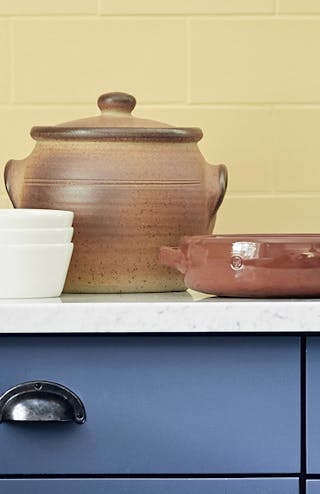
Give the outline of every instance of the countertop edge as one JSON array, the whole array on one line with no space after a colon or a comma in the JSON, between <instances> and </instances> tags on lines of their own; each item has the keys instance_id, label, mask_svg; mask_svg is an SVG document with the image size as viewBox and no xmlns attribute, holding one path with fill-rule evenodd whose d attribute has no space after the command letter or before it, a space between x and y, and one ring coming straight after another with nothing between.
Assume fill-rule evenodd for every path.
<instances>
[{"instance_id":1,"label":"countertop edge","mask_svg":"<svg viewBox=\"0 0 320 494\"><path fill-rule=\"evenodd\" d=\"M218 299L212 298L198 300L154 302L132 301L117 302L104 301L100 297L99 302L81 302L81 296L74 302L66 299L39 301L0 301L0 334L24 333L28 334L55 333L59 334L68 333L82 334L121 333L255 333L261 332L274 333L320 333L320 300L312 299Z\"/></svg>"}]
</instances>

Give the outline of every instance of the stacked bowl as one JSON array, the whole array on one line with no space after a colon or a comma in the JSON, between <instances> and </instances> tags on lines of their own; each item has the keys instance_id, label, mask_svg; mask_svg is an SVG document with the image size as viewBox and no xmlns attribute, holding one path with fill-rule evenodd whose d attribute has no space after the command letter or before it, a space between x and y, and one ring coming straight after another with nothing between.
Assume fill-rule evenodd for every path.
<instances>
[{"instance_id":1,"label":"stacked bowl","mask_svg":"<svg viewBox=\"0 0 320 494\"><path fill-rule=\"evenodd\" d=\"M73 250L72 236L73 232L72 224L73 220L73 212L69 211L38 209L2 209L0 213L0 298L22 298L55 297L61 294L65 281Z\"/></svg>"}]
</instances>

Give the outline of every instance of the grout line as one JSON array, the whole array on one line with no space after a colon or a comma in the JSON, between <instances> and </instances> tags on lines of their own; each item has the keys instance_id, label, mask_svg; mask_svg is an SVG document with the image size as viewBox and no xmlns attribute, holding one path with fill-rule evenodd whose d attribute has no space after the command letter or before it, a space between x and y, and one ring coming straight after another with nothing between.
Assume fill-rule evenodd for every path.
<instances>
[{"instance_id":1,"label":"grout line","mask_svg":"<svg viewBox=\"0 0 320 494\"><path fill-rule=\"evenodd\" d=\"M270 198L274 198L274 194L270 191L261 191L261 193L258 191L253 192L249 191L237 191L233 192L228 190L226 195L224 199L224 202L229 199L233 200L246 199L255 200L266 199L270 200Z\"/></svg>"},{"instance_id":2,"label":"grout line","mask_svg":"<svg viewBox=\"0 0 320 494\"><path fill-rule=\"evenodd\" d=\"M214 101L208 102L204 101L198 102L196 101L190 105L200 107L206 107L210 106L214 107L219 106L238 107L245 106L249 107L254 106L267 107L274 106L276 110L279 108L294 107L292 106L299 108L304 107L308 108L311 107L320 106L320 99L319 101L309 102L282 102L276 101L264 102L260 101L250 102L246 101L238 102L212 102Z\"/></svg>"},{"instance_id":3,"label":"grout line","mask_svg":"<svg viewBox=\"0 0 320 494\"><path fill-rule=\"evenodd\" d=\"M277 168L276 160L273 154L276 149L277 149L275 139L276 141L276 132L272 132L272 138L271 136L272 141L271 144L272 146L271 151L272 155L271 153L272 165L271 163L272 171L272 184L271 189L273 194L276 195L277 191L277 185L276 187L277 179ZM271 119L271 127L272 129L274 125L274 121L276 110L275 105L272 105L270 111L271 109L270 121Z\"/></svg>"},{"instance_id":4,"label":"grout line","mask_svg":"<svg viewBox=\"0 0 320 494\"><path fill-rule=\"evenodd\" d=\"M281 103L283 104L276 103L275 106L276 111L277 110L290 109L309 109L307 110L315 109L319 109L320 107L320 103L316 102L314 103Z\"/></svg>"},{"instance_id":5,"label":"grout line","mask_svg":"<svg viewBox=\"0 0 320 494\"><path fill-rule=\"evenodd\" d=\"M258 102L250 103L246 102L242 103L194 103L190 102L186 103L181 101L177 102L173 101L174 102L158 102L138 103L137 112L140 109L237 109L257 109L263 110L268 109L273 111L286 109L307 110L320 110L320 102L314 103L274 103L270 102L266 103ZM14 107L23 109L42 108L50 108L61 109L66 107L73 108L71 107L86 109L95 108L95 101L81 102L58 101L54 102L39 102L33 101L25 102L21 102L14 100ZM0 109L6 109L12 104L4 103L0 103Z\"/></svg>"},{"instance_id":6,"label":"grout line","mask_svg":"<svg viewBox=\"0 0 320 494\"><path fill-rule=\"evenodd\" d=\"M96 10L96 14L99 16L103 15L101 13L101 0L95 0L97 1Z\"/></svg>"},{"instance_id":7,"label":"grout line","mask_svg":"<svg viewBox=\"0 0 320 494\"><path fill-rule=\"evenodd\" d=\"M113 13L104 14L100 13L100 3L98 3L96 12L89 14L65 13L61 14L57 13L47 14L20 15L14 14L0 14L0 19L11 17L17 20L25 22L39 20L39 21L56 19L69 21L72 20L92 20L98 17L103 20L113 19L122 20L168 20L168 18L176 19L178 18L182 19L187 16L190 19L205 20L240 20L274 20L276 13L278 19L290 20L291 19L311 20L320 18L320 12L312 13L277 13L277 4L276 2L275 12L265 13L220 13L190 13L186 12L168 13L154 14L150 13L140 14L111 14Z\"/></svg>"},{"instance_id":8,"label":"grout line","mask_svg":"<svg viewBox=\"0 0 320 494\"><path fill-rule=\"evenodd\" d=\"M72 107L86 109L94 107L94 103L82 103L56 102L50 103L52 102L38 103L39 102L22 103L15 101L13 106L17 109L32 109L37 108L44 109L53 108L58 109L62 109L66 107ZM6 104L0 104L0 109L7 109L12 105Z\"/></svg>"},{"instance_id":9,"label":"grout line","mask_svg":"<svg viewBox=\"0 0 320 494\"><path fill-rule=\"evenodd\" d=\"M43 102L29 101L27 102L15 101L15 107L18 108L26 109L41 108L46 109L51 108L60 109L68 107L70 108L95 109L98 114L98 110L96 103L94 99L92 101L84 102L74 102L64 101ZM138 103L138 109L141 108L187 108L186 102L181 101L172 101L174 102L162 103L157 102L155 103L152 102L148 103ZM6 109L9 105L5 103L0 103L0 109Z\"/></svg>"},{"instance_id":10,"label":"grout line","mask_svg":"<svg viewBox=\"0 0 320 494\"><path fill-rule=\"evenodd\" d=\"M210 17L215 18L227 18L232 17L236 18L241 17L268 17L272 18L274 15L274 9L270 11L266 12L216 12L208 11L196 12L184 10L183 9L179 11L165 12L148 12L130 13L126 12L118 13L110 13L102 14L102 16L117 17L115 18L124 17L155 17L153 18L166 17L164 18L170 17L185 16L199 18L206 18ZM305 15L312 15L310 14L302 14Z\"/></svg>"},{"instance_id":11,"label":"grout line","mask_svg":"<svg viewBox=\"0 0 320 494\"><path fill-rule=\"evenodd\" d=\"M13 19L10 19L9 26L9 36L10 40L9 45L10 67L10 93L9 100L10 106L14 103L15 95L15 59L14 38L14 24Z\"/></svg>"},{"instance_id":12,"label":"grout line","mask_svg":"<svg viewBox=\"0 0 320 494\"><path fill-rule=\"evenodd\" d=\"M287 199L292 198L311 199L315 199L320 198L320 194L319 190L315 190L305 191L304 190L292 192L284 190L278 189L274 195L274 199L281 198Z\"/></svg>"},{"instance_id":13,"label":"grout line","mask_svg":"<svg viewBox=\"0 0 320 494\"><path fill-rule=\"evenodd\" d=\"M186 91L187 105L191 105L191 33L190 18L186 18Z\"/></svg>"},{"instance_id":14,"label":"grout line","mask_svg":"<svg viewBox=\"0 0 320 494\"><path fill-rule=\"evenodd\" d=\"M252 108L250 107L261 108L272 108L276 110L279 109L293 108L300 109L307 109L320 108L320 101L316 102L301 103L291 102L293 103L288 102L284 103L278 102L271 102L236 102L238 103L230 102L190 102L188 106L190 106L193 108L238 108L245 107ZM181 105L181 103L176 102L165 102L163 103L142 103L138 106L143 107L149 107L147 106L160 107L177 105Z\"/></svg>"},{"instance_id":15,"label":"grout line","mask_svg":"<svg viewBox=\"0 0 320 494\"><path fill-rule=\"evenodd\" d=\"M292 193L286 193L274 194L271 192L264 192L260 193L256 192L249 192L245 191L241 192L233 192L229 191L224 200L233 199L237 199L264 200L266 199L269 200L271 196L274 200L281 199L320 199L320 193L313 192L309 193L304 191Z\"/></svg>"},{"instance_id":16,"label":"grout line","mask_svg":"<svg viewBox=\"0 0 320 494\"><path fill-rule=\"evenodd\" d=\"M20 15L15 13L3 14L0 13L0 19L14 18L15 20L26 21L32 21L39 20L39 21L56 19L63 20L92 20L98 17L105 20L111 19L124 20L130 20L134 19L149 20L151 19L168 20L168 18L176 19L178 18L182 19L186 17L199 20L217 20L221 19L226 20L230 19L243 20L274 20L275 16L280 19L290 20L291 19L311 20L320 18L320 12L280 13L277 0L273 12L265 13L250 12L246 13L241 12L223 13L215 13L207 12L195 13L184 11L169 13L132 13L134 14L123 13L125 14L101 13L101 4L99 0L95 12L84 14L72 13L30 14Z\"/></svg>"},{"instance_id":17,"label":"grout line","mask_svg":"<svg viewBox=\"0 0 320 494\"><path fill-rule=\"evenodd\" d=\"M43 13L21 14L13 12L11 13L0 13L0 19L5 18L3 19L11 18L17 21L25 21L32 20L30 21L39 20L39 21L46 20L56 19L63 20L70 20L74 19L87 20L94 19L97 15L97 2L96 7L94 12L90 13L79 13L75 12L71 13ZM99 0L95 0L96 2Z\"/></svg>"},{"instance_id":18,"label":"grout line","mask_svg":"<svg viewBox=\"0 0 320 494\"><path fill-rule=\"evenodd\" d=\"M130 19L134 18L139 19L158 19L162 20L170 17L174 18L186 16L191 19L206 20L217 20L221 19L226 20L230 19L253 20L251 19L260 20L258 19L267 20L274 20L276 15L278 19L283 19L287 20L299 18L303 20L311 20L315 17L320 18L320 12L316 13L309 12L303 13L276 13L277 6L274 11L269 13L235 13L236 12L230 13L190 13L186 12L168 13L155 14L151 13L139 14L101 14L101 18L107 17L121 19Z\"/></svg>"},{"instance_id":19,"label":"grout line","mask_svg":"<svg viewBox=\"0 0 320 494\"><path fill-rule=\"evenodd\" d=\"M22 16L11 14L13 15L2 16L5 17L12 17L16 20L21 21L35 21L39 20L40 22L45 21L55 20L64 21L75 21L98 20L103 20L107 21L110 19L132 21L133 17L136 20L144 20L148 21L153 20L168 20L168 17L171 17L176 20L178 18L182 20L186 17L184 13L178 13L175 15L170 14L152 15L154 14L130 15L127 14L123 15L101 14L99 12L100 8L99 3L95 12L91 14L51 14L28 15ZM0 19L2 17L0 13Z\"/></svg>"},{"instance_id":20,"label":"grout line","mask_svg":"<svg viewBox=\"0 0 320 494\"><path fill-rule=\"evenodd\" d=\"M306 476L307 472L306 457L307 452L306 435L306 403L307 399L306 382L306 337L302 336L300 340L301 349L300 360L300 367L301 371L300 380L300 411L301 415L300 420L300 435L301 447L300 468L300 472L301 472L299 481L300 485L300 494L306 494Z\"/></svg>"}]
</instances>

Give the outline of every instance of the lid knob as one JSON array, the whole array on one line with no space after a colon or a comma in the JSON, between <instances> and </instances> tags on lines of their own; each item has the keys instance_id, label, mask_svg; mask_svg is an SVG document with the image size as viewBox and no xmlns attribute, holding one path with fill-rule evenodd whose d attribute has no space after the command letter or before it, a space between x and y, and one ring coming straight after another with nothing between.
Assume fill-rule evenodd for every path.
<instances>
[{"instance_id":1,"label":"lid knob","mask_svg":"<svg viewBox=\"0 0 320 494\"><path fill-rule=\"evenodd\" d=\"M136 104L136 99L131 95L126 93L118 92L112 92L101 95L98 99L97 103L101 112L110 111L117 111L127 113L131 113L134 108Z\"/></svg>"}]
</instances>

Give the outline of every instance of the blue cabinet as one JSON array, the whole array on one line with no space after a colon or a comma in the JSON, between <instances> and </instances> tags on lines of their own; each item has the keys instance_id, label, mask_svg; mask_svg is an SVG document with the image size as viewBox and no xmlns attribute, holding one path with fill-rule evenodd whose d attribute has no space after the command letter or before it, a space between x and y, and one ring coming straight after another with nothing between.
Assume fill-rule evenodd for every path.
<instances>
[{"instance_id":1,"label":"blue cabinet","mask_svg":"<svg viewBox=\"0 0 320 494\"><path fill-rule=\"evenodd\" d=\"M311 480L307 481L307 489L306 494L320 494L320 480Z\"/></svg>"},{"instance_id":2,"label":"blue cabinet","mask_svg":"<svg viewBox=\"0 0 320 494\"><path fill-rule=\"evenodd\" d=\"M308 339L307 346L307 472L313 474L320 474L320 337L313 337Z\"/></svg>"},{"instance_id":3,"label":"blue cabinet","mask_svg":"<svg viewBox=\"0 0 320 494\"><path fill-rule=\"evenodd\" d=\"M59 492L66 494L299 494L298 479L246 479L241 479L164 479L158 480L150 479L64 479L0 480L0 492L7 494L52 494Z\"/></svg>"},{"instance_id":4,"label":"blue cabinet","mask_svg":"<svg viewBox=\"0 0 320 494\"><path fill-rule=\"evenodd\" d=\"M0 423L0 475L15 474L111 474L222 474L289 473L298 472L300 467L300 341L298 337L262 336L241 336L237 337L208 335L196 336L179 335L115 336L106 335L88 336L0 336L0 393L21 382L41 379L57 382L70 388L80 396L87 410L87 422L82 425L70 423ZM281 489L281 480L261 481L255 480L250 485L266 486L253 493L296 492ZM216 479L211 486L230 485L230 493L252 492L242 488L243 481L222 484ZM114 486L124 485L123 492L134 492L128 483L116 483L112 485L112 493L118 492ZM209 482L200 481L202 493L213 492ZM165 492L161 483L157 483L152 493ZM68 486L84 485L71 480L66 482Z\"/></svg>"}]
</instances>

